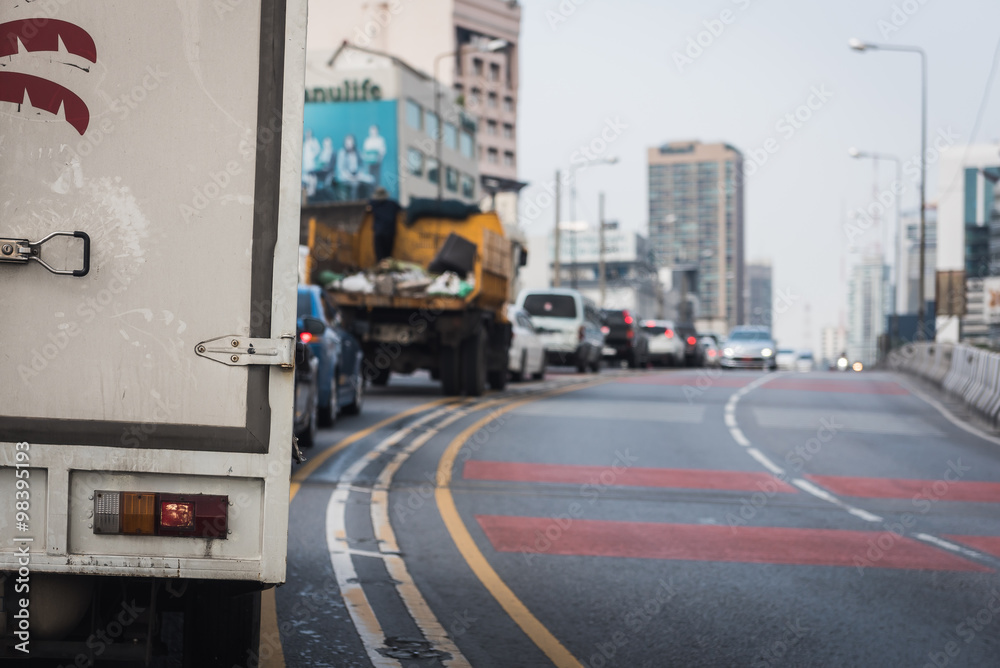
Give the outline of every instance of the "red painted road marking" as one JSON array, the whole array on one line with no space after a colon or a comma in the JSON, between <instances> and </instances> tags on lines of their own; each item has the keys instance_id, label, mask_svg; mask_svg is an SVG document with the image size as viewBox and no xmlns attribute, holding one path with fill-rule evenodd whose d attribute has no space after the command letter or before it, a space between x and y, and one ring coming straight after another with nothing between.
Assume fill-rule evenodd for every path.
<instances>
[{"instance_id":1,"label":"red painted road marking","mask_svg":"<svg viewBox=\"0 0 1000 668\"><path fill-rule=\"evenodd\" d=\"M1000 557L1000 537L990 536L977 536L949 535L946 538L953 541L970 546L978 550Z\"/></svg>"},{"instance_id":2,"label":"red painted road marking","mask_svg":"<svg viewBox=\"0 0 1000 668\"><path fill-rule=\"evenodd\" d=\"M625 378L615 381L619 384L659 385L668 386L688 386L700 389L727 388L742 388L754 381L756 377L748 376L734 376L715 378L711 378L702 375L667 373L665 374L651 374L638 377Z\"/></svg>"},{"instance_id":3,"label":"red painted road marking","mask_svg":"<svg viewBox=\"0 0 1000 668\"><path fill-rule=\"evenodd\" d=\"M828 566L992 572L992 569L914 540L899 537L887 532L875 532L767 527L744 527L579 520L480 515L475 517L496 551L558 555Z\"/></svg>"},{"instance_id":4,"label":"red painted road marking","mask_svg":"<svg viewBox=\"0 0 1000 668\"><path fill-rule=\"evenodd\" d=\"M602 485L615 486L744 491L756 492L763 491L795 493L796 489L767 473L707 470L562 465L534 463L481 461L471 460L464 464L463 478L469 480L480 480Z\"/></svg>"},{"instance_id":5,"label":"red painted road marking","mask_svg":"<svg viewBox=\"0 0 1000 668\"><path fill-rule=\"evenodd\" d=\"M943 480L925 480L807 475L808 479L838 495L868 498L910 499L918 496L923 499L947 501L993 503L1000 503L1000 483L971 481L948 482Z\"/></svg>"},{"instance_id":6,"label":"red painted road marking","mask_svg":"<svg viewBox=\"0 0 1000 668\"><path fill-rule=\"evenodd\" d=\"M861 394L904 395L909 394L907 390L895 382L889 381L822 380L786 378L778 378L763 385L760 389L806 391L840 393Z\"/></svg>"}]
</instances>

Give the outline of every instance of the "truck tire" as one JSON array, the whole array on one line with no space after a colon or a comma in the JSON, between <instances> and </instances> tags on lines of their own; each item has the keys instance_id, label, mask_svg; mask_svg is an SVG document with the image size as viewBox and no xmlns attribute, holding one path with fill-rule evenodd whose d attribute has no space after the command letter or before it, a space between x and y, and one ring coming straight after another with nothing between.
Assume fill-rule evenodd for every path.
<instances>
[{"instance_id":1,"label":"truck tire","mask_svg":"<svg viewBox=\"0 0 1000 668\"><path fill-rule=\"evenodd\" d=\"M502 391L507 387L508 371L506 367L501 368L488 371L488 380L490 388L496 391Z\"/></svg>"},{"instance_id":2,"label":"truck tire","mask_svg":"<svg viewBox=\"0 0 1000 668\"><path fill-rule=\"evenodd\" d=\"M445 396L457 396L461 394L462 390L462 383L460 357L460 352L458 348L450 347L446 347L441 350L439 366L439 374L442 385L442 391Z\"/></svg>"},{"instance_id":3,"label":"truck tire","mask_svg":"<svg viewBox=\"0 0 1000 668\"><path fill-rule=\"evenodd\" d=\"M189 598L184 617L184 658L183 665L200 668L230 668L235 665L251 665L256 662L260 640L260 592L256 592L234 595L217 587L207 584L198 587L197 591Z\"/></svg>"},{"instance_id":4,"label":"truck tire","mask_svg":"<svg viewBox=\"0 0 1000 668\"><path fill-rule=\"evenodd\" d=\"M374 386L383 387L387 385L391 376L391 368L376 368L376 374L372 377L371 382Z\"/></svg>"},{"instance_id":5,"label":"truck tire","mask_svg":"<svg viewBox=\"0 0 1000 668\"><path fill-rule=\"evenodd\" d=\"M470 397L479 397L485 393L487 376L486 361L486 343L484 333L478 332L464 339L461 349L463 388L466 395Z\"/></svg>"}]
</instances>

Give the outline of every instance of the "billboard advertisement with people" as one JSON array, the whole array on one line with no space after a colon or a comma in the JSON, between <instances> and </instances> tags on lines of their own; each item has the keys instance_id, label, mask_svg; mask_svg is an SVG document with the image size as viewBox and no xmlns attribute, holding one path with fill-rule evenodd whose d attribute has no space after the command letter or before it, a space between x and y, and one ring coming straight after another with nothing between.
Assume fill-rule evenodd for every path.
<instances>
[{"instance_id":1,"label":"billboard advertisement with people","mask_svg":"<svg viewBox=\"0 0 1000 668\"><path fill-rule=\"evenodd\" d=\"M377 187L384 187L392 199L399 198L397 121L397 101L360 101L355 102L307 102L305 106L302 165L302 186L309 204L338 201L369 200Z\"/></svg>"}]
</instances>

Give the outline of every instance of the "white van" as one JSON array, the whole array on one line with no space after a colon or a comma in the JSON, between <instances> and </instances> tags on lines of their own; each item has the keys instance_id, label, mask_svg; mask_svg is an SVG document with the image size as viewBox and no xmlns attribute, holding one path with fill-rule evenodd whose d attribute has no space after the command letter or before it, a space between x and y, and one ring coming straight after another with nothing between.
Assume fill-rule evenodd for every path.
<instances>
[{"instance_id":1,"label":"white van","mask_svg":"<svg viewBox=\"0 0 1000 668\"><path fill-rule=\"evenodd\" d=\"M543 342L549 364L576 366L578 371L582 373L589 369L595 372L600 370L604 340L601 330L601 316L595 304L576 290L556 288L537 290L525 289L518 295L517 306L528 313Z\"/></svg>"}]
</instances>

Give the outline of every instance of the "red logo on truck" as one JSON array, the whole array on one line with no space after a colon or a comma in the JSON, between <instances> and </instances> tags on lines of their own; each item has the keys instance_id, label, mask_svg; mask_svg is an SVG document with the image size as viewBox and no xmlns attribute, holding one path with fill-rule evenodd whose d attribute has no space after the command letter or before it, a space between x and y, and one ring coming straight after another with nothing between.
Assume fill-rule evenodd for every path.
<instances>
[{"instance_id":1,"label":"red logo on truck","mask_svg":"<svg viewBox=\"0 0 1000 668\"><path fill-rule=\"evenodd\" d=\"M60 41L69 53L84 58L92 63L97 63L97 50L93 38L79 26L65 21L49 19L27 19L0 23L0 58L16 55L21 44L29 52L58 52ZM0 101L21 105L27 97L33 107L55 114L62 108L67 122L83 136L90 122L89 108L79 96L63 86L42 77L20 73L3 71L0 75Z\"/></svg>"}]
</instances>

